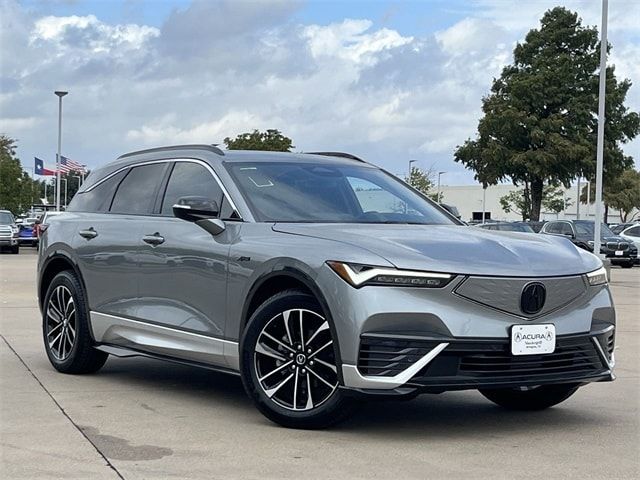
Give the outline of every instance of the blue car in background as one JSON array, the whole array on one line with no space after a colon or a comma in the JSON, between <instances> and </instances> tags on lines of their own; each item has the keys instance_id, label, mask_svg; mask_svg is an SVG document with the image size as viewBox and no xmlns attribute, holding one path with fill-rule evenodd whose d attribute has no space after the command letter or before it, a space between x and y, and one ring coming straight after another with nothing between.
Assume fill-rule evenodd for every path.
<instances>
[{"instance_id":1,"label":"blue car in background","mask_svg":"<svg viewBox=\"0 0 640 480\"><path fill-rule=\"evenodd\" d=\"M35 229L35 224L38 219L34 217L32 218L25 218L19 226L20 230L19 233L19 238L18 240L20 245L26 245L37 246L38 242L38 238Z\"/></svg>"}]
</instances>

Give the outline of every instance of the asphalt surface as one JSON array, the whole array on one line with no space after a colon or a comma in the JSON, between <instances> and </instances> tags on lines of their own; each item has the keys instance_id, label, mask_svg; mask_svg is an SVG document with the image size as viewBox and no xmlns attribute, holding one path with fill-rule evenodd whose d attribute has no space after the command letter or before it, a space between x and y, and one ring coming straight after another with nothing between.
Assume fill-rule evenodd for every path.
<instances>
[{"instance_id":1,"label":"asphalt surface","mask_svg":"<svg viewBox=\"0 0 640 480\"><path fill-rule=\"evenodd\" d=\"M603 479L640 478L640 268L612 270L612 289L618 312L616 382L587 385L562 405L537 413L509 413L491 404L475 391L425 395L408 402L376 402L365 405L355 418L329 431L296 431L277 427L261 416L246 397L239 378L148 359L110 359L98 374L83 376L62 375L53 371L43 350L35 291L36 255L32 249L23 248L20 255L0 254L0 479L29 478L136 479L140 478L265 479L363 478L504 479L556 478Z\"/></svg>"}]
</instances>

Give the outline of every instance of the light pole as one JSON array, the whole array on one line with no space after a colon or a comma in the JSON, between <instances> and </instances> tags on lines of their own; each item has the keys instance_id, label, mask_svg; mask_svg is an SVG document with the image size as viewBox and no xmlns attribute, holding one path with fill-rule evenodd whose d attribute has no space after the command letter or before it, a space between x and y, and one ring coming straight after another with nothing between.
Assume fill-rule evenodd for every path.
<instances>
[{"instance_id":1,"label":"light pole","mask_svg":"<svg viewBox=\"0 0 640 480\"><path fill-rule=\"evenodd\" d=\"M603 167L603 149L605 118L606 67L607 55L607 30L608 8L608 0L603 0L602 5L602 18L600 48L600 61L599 84L598 107L597 144L596 186L595 197L594 253L600 257L601 237L602 207Z\"/></svg>"},{"instance_id":2,"label":"light pole","mask_svg":"<svg viewBox=\"0 0 640 480\"><path fill-rule=\"evenodd\" d=\"M483 189L482 208L482 224L485 224L486 206L486 186L483 185Z\"/></svg>"},{"instance_id":3,"label":"light pole","mask_svg":"<svg viewBox=\"0 0 640 480\"><path fill-rule=\"evenodd\" d=\"M440 203L441 182L441 175L448 172L442 171L438 173L437 194L436 200L438 202L436 203Z\"/></svg>"},{"instance_id":4,"label":"light pole","mask_svg":"<svg viewBox=\"0 0 640 480\"><path fill-rule=\"evenodd\" d=\"M65 209L66 211L67 201L67 194L68 188L67 190L68 181L66 178L61 180L64 182L64 203Z\"/></svg>"},{"instance_id":5,"label":"light pole","mask_svg":"<svg viewBox=\"0 0 640 480\"><path fill-rule=\"evenodd\" d=\"M581 189L580 191L581 183L581 178L582 177L578 176L577 181L577 191L576 212L576 220L580 220L580 213L581 193Z\"/></svg>"},{"instance_id":6,"label":"light pole","mask_svg":"<svg viewBox=\"0 0 640 480\"><path fill-rule=\"evenodd\" d=\"M60 197L61 175L60 169L61 153L62 124L62 98L69 93L65 91L54 91L55 95L59 97L58 122L58 143L56 163L56 211L60 211Z\"/></svg>"},{"instance_id":7,"label":"light pole","mask_svg":"<svg viewBox=\"0 0 640 480\"><path fill-rule=\"evenodd\" d=\"M417 162L417 160L409 160L408 164L409 168L407 179L407 183L409 183L410 185L412 169L412 164Z\"/></svg>"}]
</instances>

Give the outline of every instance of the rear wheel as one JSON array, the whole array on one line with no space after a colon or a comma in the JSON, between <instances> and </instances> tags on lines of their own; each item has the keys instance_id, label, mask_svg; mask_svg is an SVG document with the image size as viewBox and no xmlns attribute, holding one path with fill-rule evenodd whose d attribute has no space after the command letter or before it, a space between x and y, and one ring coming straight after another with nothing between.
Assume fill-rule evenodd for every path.
<instances>
[{"instance_id":1,"label":"rear wheel","mask_svg":"<svg viewBox=\"0 0 640 480\"><path fill-rule=\"evenodd\" d=\"M84 292L80 283L74 274L69 271L63 271L55 276L48 288L43 304L43 338L47 355L52 365L60 372L73 374L92 373L100 369L107 360L108 354L97 350L93 346L93 342L90 334L88 320L88 310Z\"/></svg>"},{"instance_id":2,"label":"rear wheel","mask_svg":"<svg viewBox=\"0 0 640 480\"><path fill-rule=\"evenodd\" d=\"M576 392L579 386L574 384L557 384L555 385L546 385L534 387L513 388L505 389L479 389L480 393L493 402L505 408L512 410L530 411L541 410L551 407L564 401Z\"/></svg>"},{"instance_id":3,"label":"rear wheel","mask_svg":"<svg viewBox=\"0 0 640 480\"><path fill-rule=\"evenodd\" d=\"M311 429L327 427L347 417L352 411L355 402L339 389L338 365L334 340L330 326L315 298L298 290L287 290L272 297L259 307L250 319L242 343L241 371L245 389L260 411L269 419L286 427Z\"/></svg>"}]
</instances>

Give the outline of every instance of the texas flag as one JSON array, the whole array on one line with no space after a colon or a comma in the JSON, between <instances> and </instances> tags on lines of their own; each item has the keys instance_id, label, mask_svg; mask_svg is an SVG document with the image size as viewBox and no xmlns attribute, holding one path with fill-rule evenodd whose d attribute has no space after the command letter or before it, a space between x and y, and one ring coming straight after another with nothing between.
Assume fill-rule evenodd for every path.
<instances>
[{"instance_id":1,"label":"texas flag","mask_svg":"<svg viewBox=\"0 0 640 480\"><path fill-rule=\"evenodd\" d=\"M55 170L51 170L44 168L44 161L36 157L34 157L35 163L34 172L36 175L45 176L53 176L57 175Z\"/></svg>"}]
</instances>

